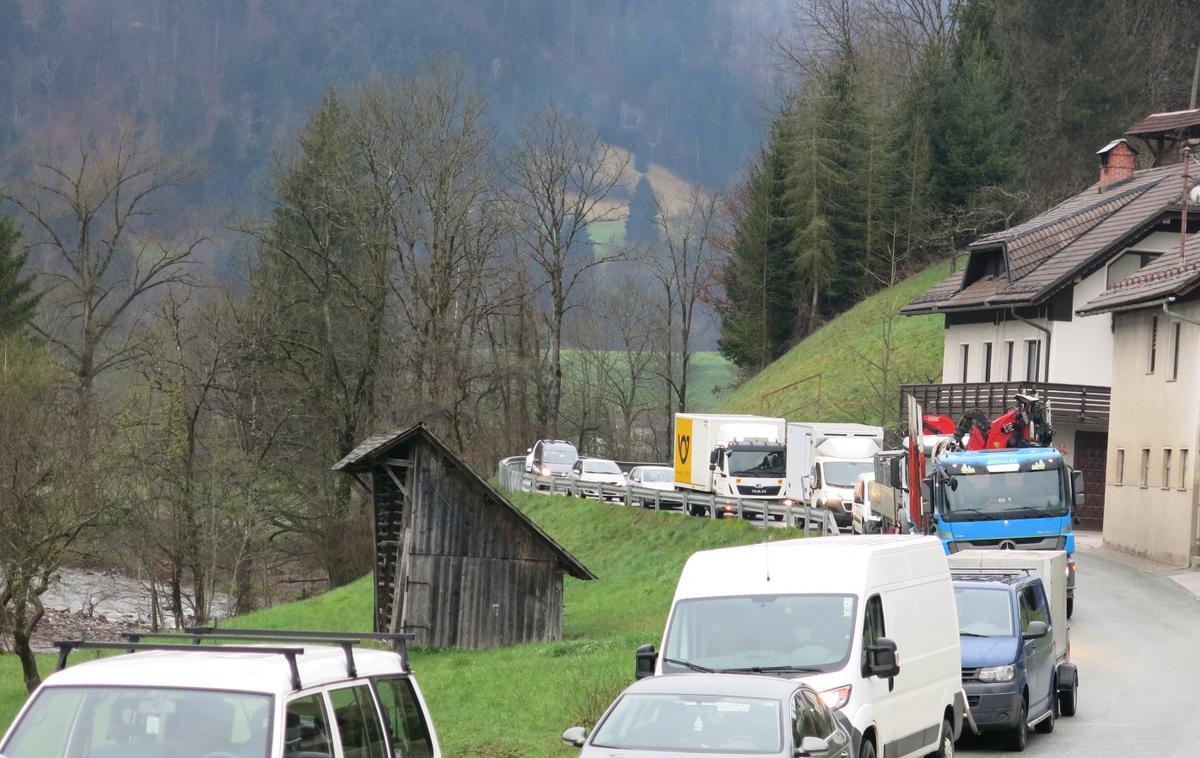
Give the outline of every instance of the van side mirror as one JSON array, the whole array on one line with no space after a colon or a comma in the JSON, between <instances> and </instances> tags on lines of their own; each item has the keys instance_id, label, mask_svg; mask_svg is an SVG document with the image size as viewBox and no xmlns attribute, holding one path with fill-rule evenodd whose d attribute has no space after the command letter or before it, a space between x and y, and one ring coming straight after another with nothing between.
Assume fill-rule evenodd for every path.
<instances>
[{"instance_id":1,"label":"van side mirror","mask_svg":"<svg viewBox=\"0 0 1200 758\"><path fill-rule=\"evenodd\" d=\"M526 451L527 454L532 453L532 448L527 448Z\"/></svg>"},{"instance_id":2,"label":"van side mirror","mask_svg":"<svg viewBox=\"0 0 1200 758\"><path fill-rule=\"evenodd\" d=\"M1036 620L1030 622L1026 631L1022 634L1022 638L1027 640L1044 638L1048 633L1048 627L1046 623L1040 620Z\"/></svg>"},{"instance_id":3,"label":"van side mirror","mask_svg":"<svg viewBox=\"0 0 1200 758\"><path fill-rule=\"evenodd\" d=\"M888 679L895 677L900 673L896 643L888 638L879 638L874 644L867 647L867 658L866 673L870 676Z\"/></svg>"},{"instance_id":4,"label":"van side mirror","mask_svg":"<svg viewBox=\"0 0 1200 758\"><path fill-rule=\"evenodd\" d=\"M1079 470L1074 470L1071 472L1072 480L1073 502L1074 507L1081 507L1085 505L1085 496L1084 489L1083 472Z\"/></svg>"},{"instance_id":5,"label":"van side mirror","mask_svg":"<svg viewBox=\"0 0 1200 758\"><path fill-rule=\"evenodd\" d=\"M819 756L825 755L830 750L830 745L827 740L813 736L807 736L802 739L800 746L796 749L795 754L798 758L802 757Z\"/></svg>"},{"instance_id":6,"label":"van side mirror","mask_svg":"<svg viewBox=\"0 0 1200 758\"><path fill-rule=\"evenodd\" d=\"M562 741L569 746L579 748L583 746L587 736L586 730L581 726L572 726L563 732L561 736Z\"/></svg>"},{"instance_id":7,"label":"van side mirror","mask_svg":"<svg viewBox=\"0 0 1200 758\"><path fill-rule=\"evenodd\" d=\"M933 494L934 489L932 479L933 478L929 477L921 481L922 509L922 513L926 515L932 515L934 511Z\"/></svg>"},{"instance_id":8,"label":"van side mirror","mask_svg":"<svg viewBox=\"0 0 1200 758\"><path fill-rule=\"evenodd\" d=\"M635 655L635 678L639 680L653 676L657 661L657 654L654 645L643 645L638 648Z\"/></svg>"}]
</instances>

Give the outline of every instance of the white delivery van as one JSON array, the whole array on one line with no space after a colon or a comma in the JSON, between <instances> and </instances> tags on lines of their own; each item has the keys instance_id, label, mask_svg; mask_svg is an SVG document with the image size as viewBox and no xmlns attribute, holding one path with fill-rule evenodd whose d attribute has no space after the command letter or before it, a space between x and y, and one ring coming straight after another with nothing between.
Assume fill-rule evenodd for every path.
<instances>
[{"instance_id":1,"label":"white delivery van","mask_svg":"<svg viewBox=\"0 0 1200 758\"><path fill-rule=\"evenodd\" d=\"M781 418L741 415L676 413L675 417L674 467L676 488L714 494L720 496L750 499L774 499L782 497L785 472L785 420Z\"/></svg>"},{"instance_id":2,"label":"white delivery van","mask_svg":"<svg viewBox=\"0 0 1200 758\"><path fill-rule=\"evenodd\" d=\"M961 733L965 702L960 679L961 656L954 594L944 551L936 537L881 535L799 539L699 552L690 557L680 576L660 652L648 645L637 650L638 676L693 671L768 673L801 680L821 693L824 701L845 716L853 730L859 758L948 754Z\"/></svg>"}]
</instances>

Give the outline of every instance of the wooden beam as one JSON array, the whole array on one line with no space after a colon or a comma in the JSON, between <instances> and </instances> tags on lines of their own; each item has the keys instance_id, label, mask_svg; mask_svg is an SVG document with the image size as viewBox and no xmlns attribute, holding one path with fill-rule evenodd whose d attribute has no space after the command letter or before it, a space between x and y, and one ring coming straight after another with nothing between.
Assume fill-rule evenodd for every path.
<instances>
[{"instance_id":1,"label":"wooden beam","mask_svg":"<svg viewBox=\"0 0 1200 758\"><path fill-rule=\"evenodd\" d=\"M371 487L367 483L366 484L358 473L352 473L351 475L353 479L363 490L363 491L369 495L372 493Z\"/></svg>"},{"instance_id":2,"label":"wooden beam","mask_svg":"<svg viewBox=\"0 0 1200 758\"><path fill-rule=\"evenodd\" d=\"M411 468L413 465L413 461L405 459L384 459L382 463L389 466L394 466L402 468Z\"/></svg>"},{"instance_id":3,"label":"wooden beam","mask_svg":"<svg viewBox=\"0 0 1200 758\"><path fill-rule=\"evenodd\" d=\"M407 489L397 476L390 466L385 466L384 469L406 501L409 500L409 495Z\"/></svg>"}]
</instances>

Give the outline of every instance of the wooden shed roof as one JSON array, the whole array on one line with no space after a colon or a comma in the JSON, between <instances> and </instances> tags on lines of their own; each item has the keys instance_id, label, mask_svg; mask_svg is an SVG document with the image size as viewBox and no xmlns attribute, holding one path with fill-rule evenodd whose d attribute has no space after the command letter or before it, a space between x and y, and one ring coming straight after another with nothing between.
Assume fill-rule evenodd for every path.
<instances>
[{"instance_id":1,"label":"wooden shed roof","mask_svg":"<svg viewBox=\"0 0 1200 758\"><path fill-rule=\"evenodd\" d=\"M1200 126L1200 109L1192 109L1150 114L1127 129L1125 134L1132 135L1147 135Z\"/></svg>"},{"instance_id":2,"label":"wooden shed roof","mask_svg":"<svg viewBox=\"0 0 1200 758\"><path fill-rule=\"evenodd\" d=\"M493 502L506 509L536 534L559 558L565 571L573 577L584 580L590 580L598 578L569 552L555 541L510 501L480 476L434 434L422 421L407 429L380 434L369 437L333 466L333 470L348 473L357 473L371 470L374 466L385 462L389 451L415 438L420 438L438 450L463 475L472 479L483 488Z\"/></svg>"}]
</instances>

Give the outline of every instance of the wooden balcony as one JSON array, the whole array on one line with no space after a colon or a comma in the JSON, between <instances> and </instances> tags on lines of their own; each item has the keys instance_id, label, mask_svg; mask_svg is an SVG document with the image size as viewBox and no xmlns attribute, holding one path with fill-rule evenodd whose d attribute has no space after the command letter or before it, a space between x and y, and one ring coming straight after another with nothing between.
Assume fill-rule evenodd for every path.
<instances>
[{"instance_id":1,"label":"wooden balcony","mask_svg":"<svg viewBox=\"0 0 1200 758\"><path fill-rule=\"evenodd\" d=\"M1018 393L1039 395L1049 403L1052 424L1086 425L1107 428L1110 410L1110 387L1034 382L1005 382L1001 383L975 383L903 385L900 394L902 419L907 426L907 410L906 395L913 395L926 413L947 415L957 420L968 410L976 407L993 419L1012 408L1014 396Z\"/></svg>"}]
</instances>

